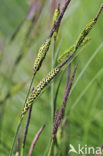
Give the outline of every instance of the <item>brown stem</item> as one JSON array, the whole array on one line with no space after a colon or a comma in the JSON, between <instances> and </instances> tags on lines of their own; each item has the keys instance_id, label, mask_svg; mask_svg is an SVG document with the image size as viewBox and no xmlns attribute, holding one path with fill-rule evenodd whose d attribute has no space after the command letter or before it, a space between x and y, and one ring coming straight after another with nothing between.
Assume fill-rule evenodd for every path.
<instances>
[{"instance_id":1,"label":"brown stem","mask_svg":"<svg viewBox=\"0 0 103 156\"><path fill-rule=\"evenodd\" d=\"M72 0L66 0L63 8L60 14L56 23L55 22L50 32L49 37L50 38L53 36L54 32L58 26L60 26L61 21L66 10L68 6L71 1Z\"/></svg>"},{"instance_id":2,"label":"brown stem","mask_svg":"<svg viewBox=\"0 0 103 156\"><path fill-rule=\"evenodd\" d=\"M35 145L40 135L45 127L45 125L43 125L37 133L33 140L32 144L31 144L29 152L29 156L32 156L32 153Z\"/></svg>"},{"instance_id":3,"label":"brown stem","mask_svg":"<svg viewBox=\"0 0 103 156\"><path fill-rule=\"evenodd\" d=\"M67 76L66 85L66 89L67 87L69 82L70 76L70 63L68 66L67 72Z\"/></svg>"},{"instance_id":4,"label":"brown stem","mask_svg":"<svg viewBox=\"0 0 103 156\"><path fill-rule=\"evenodd\" d=\"M103 5L102 5L95 19L93 20L97 21L103 9Z\"/></svg>"},{"instance_id":5,"label":"brown stem","mask_svg":"<svg viewBox=\"0 0 103 156\"><path fill-rule=\"evenodd\" d=\"M31 117L32 105L31 105L28 112L28 115L26 123L25 131L24 134L23 143L22 147L23 145L23 149L25 147L26 137L27 137L28 129Z\"/></svg>"},{"instance_id":6,"label":"brown stem","mask_svg":"<svg viewBox=\"0 0 103 156\"><path fill-rule=\"evenodd\" d=\"M74 78L77 68L77 65L74 69L73 74L72 72L72 76L66 88L65 92L62 106L57 119L54 124L52 135L52 139L54 139L57 132L59 126L63 118L66 105L67 101L71 88Z\"/></svg>"}]
</instances>

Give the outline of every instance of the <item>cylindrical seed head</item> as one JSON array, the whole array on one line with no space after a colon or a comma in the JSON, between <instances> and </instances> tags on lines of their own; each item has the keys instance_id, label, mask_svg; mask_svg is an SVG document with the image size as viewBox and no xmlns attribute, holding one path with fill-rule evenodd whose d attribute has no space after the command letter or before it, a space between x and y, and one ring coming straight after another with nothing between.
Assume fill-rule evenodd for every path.
<instances>
[{"instance_id":1,"label":"cylindrical seed head","mask_svg":"<svg viewBox=\"0 0 103 156\"><path fill-rule=\"evenodd\" d=\"M47 78L45 78L41 81L40 82L37 86L32 92L28 99L22 112L21 117L23 118L24 115L32 104L33 104L34 100L39 96L42 91L49 83L55 76L59 73L60 69L61 68L57 67L51 71L46 77Z\"/></svg>"},{"instance_id":2,"label":"cylindrical seed head","mask_svg":"<svg viewBox=\"0 0 103 156\"><path fill-rule=\"evenodd\" d=\"M34 63L34 68L33 66L34 72L35 74L39 69L45 57L50 46L51 40L51 38L50 38L46 40L42 45L39 50L38 55Z\"/></svg>"}]
</instances>

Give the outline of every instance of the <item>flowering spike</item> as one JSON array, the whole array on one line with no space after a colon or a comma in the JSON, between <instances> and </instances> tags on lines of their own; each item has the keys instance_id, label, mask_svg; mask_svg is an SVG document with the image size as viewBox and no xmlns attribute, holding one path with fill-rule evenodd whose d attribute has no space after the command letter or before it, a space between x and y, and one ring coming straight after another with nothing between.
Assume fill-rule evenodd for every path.
<instances>
[{"instance_id":1,"label":"flowering spike","mask_svg":"<svg viewBox=\"0 0 103 156\"><path fill-rule=\"evenodd\" d=\"M49 37L50 39L53 35L57 27L60 26L61 21L67 8L71 1L72 0L66 0L61 12L56 22L57 23L54 23L49 35Z\"/></svg>"},{"instance_id":2,"label":"flowering spike","mask_svg":"<svg viewBox=\"0 0 103 156\"><path fill-rule=\"evenodd\" d=\"M96 23L97 21L93 19L86 25L86 26L82 32L80 34L76 42L76 46L75 49L78 49L81 45L86 36L87 36L93 27Z\"/></svg>"},{"instance_id":3,"label":"flowering spike","mask_svg":"<svg viewBox=\"0 0 103 156\"><path fill-rule=\"evenodd\" d=\"M92 29L93 27L96 23L98 18L96 18L99 17L100 14L103 9L102 7L103 7L103 6L102 6L98 14L98 16L90 21L85 27L84 29L80 34L75 44L72 46L61 56L60 57L57 62L59 63L63 61L65 61L63 60L67 58L67 57L75 52L81 47L85 45L86 45L86 44L89 40L89 38L87 36Z\"/></svg>"},{"instance_id":4,"label":"flowering spike","mask_svg":"<svg viewBox=\"0 0 103 156\"><path fill-rule=\"evenodd\" d=\"M88 42L89 40L90 42L90 38L89 37L85 37L85 38L81 44L80 47L81 47L85 46Z\"/></svg>"},{"instance_id":5,"label":"flowering spike","mask_svg":"<svg viewBox=\"0 0 103 156\"><path fill-rule=\"evenodd\" d=\"M67 60L66 60L60 65L55 68L42 80L40 82L37 86L32 92L28 99L27 98L27 102L26 102L23 110L22 111L21 115L21 119L23 119L24 115L28 110L33 103L35 99L39 96L42 91L51 81L53 79L59 74L62 69L63 66L69 61L72 56L72 55L68 57Z\"/></svg>"},{"instance_id":6,"label":"flowering spike","mask_svg":"<svg viewBox=\"0 0 103 156\"><path fill-rule=\"evenodd\" d=\"M51 43L51 38L48 39L44 42L40 48L38 55L34 63L34 73L36 73L39 69L46 55Z\"/></svg>"},{"instance_id":7,"label":"flowering spike","mask_svg":"<svg viewBox=\"0 0 103 156\"><path fill-rule=\"evenodd\" d=\"M57 62L60 63L67 59L72 53L73 55L73 53L75 49L75 45L72 46L63 53L63 55L62 55L58 58Z\"/></svg>"},{"instance_id":8,"label":"flowering spike","mask_svg":"<svg viewBox=\"0 0 103 156\"><path fill-rule=\"evenodd\" d=\"M53 24L56 23L60 14L60 8L59 7L55 9L53 19ZM58 25L54 33L54 36L53 34L55 41L58 33L59 27L59 25Z\"/></svg>"},{"instance_id":9,"label":"flowering spike","mask_svg":"<svg viewBox=\"0 0 103 156\"><path fill-rule=\"evenodd\" d=\"M57 67L51 71L46 77L47 78L45 78L41 81L40 82L37 86L32 92L28 99L22 112L22 119L23 117L23 116L27 111L33 103L35 99L39 96L41 92L49 83L60 71L60 69L61 68Z\"/></svg>"},{"instance_id":10,"label":"flowering spike","mask_svg":"<svg viewBox=\"0 0 103 156\"><path fill-rule=\"evenodd\" d=\"M63 53L63 55L61 55L57 61L59 63L63 62L65 60L71 55L75 52L76 52L75 48L75 44L72 46ZM77 47L80 48L86 45L90 39L89 37L86 37L82 42L80 46L81 47Z\"/></svg>"}]
</instances>

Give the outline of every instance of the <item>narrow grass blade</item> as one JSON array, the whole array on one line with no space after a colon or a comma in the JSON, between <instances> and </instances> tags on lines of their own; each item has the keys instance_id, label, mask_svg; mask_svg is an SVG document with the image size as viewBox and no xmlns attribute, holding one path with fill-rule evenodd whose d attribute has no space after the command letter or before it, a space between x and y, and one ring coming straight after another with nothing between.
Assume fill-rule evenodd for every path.
<instances>
[{"instance_id":1,"label":"narrow grass blade","mask_svg":"<svg viewBox=\"0 0 103 156\"><path fill-rule=\"evenodd\" d=\"M103 41L100 45L92 55L86 64L77 78L71 90L70 96L72 92L76 86L78 82L86 70L89 65L93 60L103 46Z\"/></svg>"},{"instance_id":2,"label":"narrow grass blade","mask_svg":"<svg viewBox=\"0 0 103 156\"><path fill-rule=\"evenodd\" d=\"M103 73L103 68L101 69L100 70L95 76L94 78L93 76L93 78L82 92L75 102L71 107L71 111L75 108L78 103L83 96L83 94L84 96L87 91L98 77L99 76Z\"/></svg>"}]
</instances>

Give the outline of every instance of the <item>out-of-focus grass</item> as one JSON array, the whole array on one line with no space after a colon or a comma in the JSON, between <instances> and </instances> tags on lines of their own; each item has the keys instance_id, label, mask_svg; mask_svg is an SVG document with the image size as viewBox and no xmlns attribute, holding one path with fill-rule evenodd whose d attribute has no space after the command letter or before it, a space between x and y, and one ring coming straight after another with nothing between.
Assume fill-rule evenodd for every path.
<instances>
[{"instance_id":1,"label":"out-of-focus grass","mask_svg":"<svg viewBox=\"0 0 103 156\"><path fill-rule=\"evenodd\" d=\"M7 0L9 1L3 0L4 1L0 0L0 20L1 18L0 27L0 31L2 31L6 36L10 37L10 36L16 28L18 24L22 19L24 17L28 10L28 5L26 1L26 0L21 1L19 0L18 1L16 0L12 1L14 0Z\"/></svg>"},{"instance_id":2,"label":"out-of-focus grass","mask_svg":"<svg viewBox=\"0 0 103 156\"><path fill-rule=\"evenodd\" d=\"M103 126L102 122L103 110L103 94L102 96L103 88L103 73L101 73L91 85L82 97L81 95L85 89L88 85L102 68L103 66L103 46L94 58L89 65L76 85L68 101L66 112L74 105L77 99L81 96L81 97L79 101L71 111L70 115L68 117L69 123L67 128L68 138L67 137L68 143L67 147L69 148L69 143L73 144L75 148L79 144L83 145L87 144L89 146L101 146L103 142ZM35 27L35 39L33 44L30 48L26 56L22 60L18 66L13 79L14 82L27 82L27 86L22 90L12 97L7 100L0 108L1 111L4 110L4 116L2 126L2 134L1 138L8 148L7 148L0 144L0 155L3 156L8 155L9 151L7 149L11 147L15 133L20 112L23 107L24 100L26 95L28 86L30 82L32 75L33 62L39 48L41 44L46 37L48 33L48 27L49 29L48 23L50 23L49 14L49 6L46 2L46 5L41 14L39 21ZM22 42L21 35L19 34L14 42L10 43L9 44L8 40L16 28L20 21L26 13L28 9L27 3L25 1L19 4L17 1L6 0L1 2L0 8L0 31L2 35L0 39L5 38L4 43L3 59L0 68L0 99L4 96L9 89L12 83L11 80L8 79L10 75L14 61L18 55ZM95 17L102 2L102 0L96 1L98 0L77 0L79 1L72 0L71 4L66 12L64 19L62 22L60 29L58 42L62 41L60 50L59 55L66 50L69 46L73 44L77 37L80 32L88 22L91 18ZM30 124L25 151L25 155L27 155L32 139L40 127L46 122L46 127L38 142L35 147L34 155L38 156L45 153L48 143L50 139L51 131L51 120L50 91L49 87L40 97L37 101L35 101ZM89 35L91 39L90 43L85 47L77 58L73 61L72 66L78 63L78 68L75 80L79 75L90 58L103 41L103 12L95 27ZM46 59L40 71L37 75L34 82L34 86L44 77L51 68L50 60L51 58L51 49L50 49ZM66 77L66 73L63 78L59 93L57 100L57 107L60 108L63 99ZM59 81L60 75L55 81L55 90ZM23 124L21 131L21 137L23 134L25 124ZM62 146L61 150L63 154L65 146ZM72 152L70 155L72 156Z\"/></svg>"}]
</instances>

